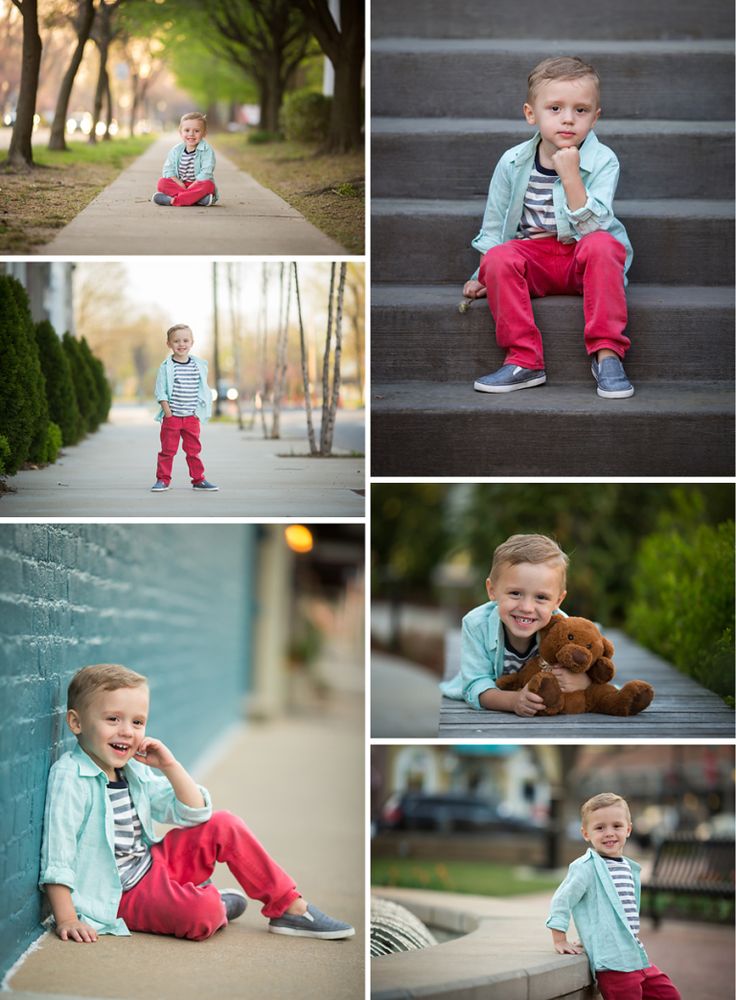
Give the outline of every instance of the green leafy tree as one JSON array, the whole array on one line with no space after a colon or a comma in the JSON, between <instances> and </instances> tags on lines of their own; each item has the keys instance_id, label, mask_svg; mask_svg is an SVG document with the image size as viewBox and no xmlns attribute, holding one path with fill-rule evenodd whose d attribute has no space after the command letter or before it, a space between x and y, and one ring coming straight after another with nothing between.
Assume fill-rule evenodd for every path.
<instances>
[{"instance_id":1,"label":"green leafy tree","mask_svg":"<svg viewBox=\"0 0 736 1000\"><path fill-rule=\"evenodd\" d=\"M46 459L49 418L44 379L35 337L35 325L32 318L28 295L23 285L17 279L10 277L8 283L14 297L20 323L17 335L18 340L17 347L19 356L22 360L19 376L31 422L31 439L28 447L27 460L36 463L44 463Z\"/></svg>"},{"instance_id":2,"label":"green leafy tree","mask_svg":"<svg viewBox=\"0 0 736 1000\"><path fill-rule=\"evenodd\" d=\"M62 445L72 445L78 442L84 434L83 420L79 410L67 352L62 347L62 343L49 321L45 320L36 325L36 337L42 369L44 374L50 419L61 429Z\"/></svg>"}]
</instances>

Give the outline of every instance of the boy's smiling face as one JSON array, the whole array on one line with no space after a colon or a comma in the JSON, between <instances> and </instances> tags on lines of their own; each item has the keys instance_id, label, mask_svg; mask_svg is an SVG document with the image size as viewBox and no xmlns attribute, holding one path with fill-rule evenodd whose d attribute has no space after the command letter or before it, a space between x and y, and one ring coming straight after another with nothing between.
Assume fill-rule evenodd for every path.
<instances>
[{"instance_id":1,"label":"boy's smiling face","mask_svg":"<svg viewBox=\"0 0 736 1000\"><path fill-rule=\"evenodd\" d=\"M512 646L520 653L526 652L532 637L549 622L554 611L563 601L566 593L562 584L562 572L560 566L550 562L537 564L524 562L513 565L505 563L501 566L494 582L486 580L486 587L489 599L497 602L500 617Z\"/></svg>"},{"instance_id":2,"label":"boy's smiling face","mask_svg":"<svg viewBox=\"0 0 736 1000\"><path fill-rule=\"evenodd\" d=\"M168 341L168 345L172 351L174 357L177 361L184 362L188 359L189 354L193 346L193 336L190 328L182 328L174 332Z\"/></svg>"},{"instance_id":3,"label":"boy's smiling face","mask_svg":"<svg viewBox=\"0 0 736 1000\"><path fill-rule=\"evenodd\" d=\"M116 768L122 768L134 755L145 736L145 729L149 707L149 688L142 685L138 687L116 689L112 691L98 690L78 709L71 709L67 714L67 722L88 756L114 781Z\"/></svg>"},{"instance_id":4,"label":"boy's smiling face","mask_svg":"<svg viewBox=\"0 0 736 1000\"><path fill-rule=\"evenodd\" d=\"M180 125L179 131L181 138L186 144L188 151L194 149L204 137L206 130L204 123L201 119L188 119Z\"/></svg>"},{"instance_id":5,"label":"boy's smiling face","mask_svg":"<svg viewBox=\"0 0 736 1000\"><path fill-rule=\"evenodd\" d=\"M595 851L604 857L617 858L621 857L627 840L631 833L632 826L627 809L622 804L619 803L597 809L590 813L581 829L582 835Z\"/></svg>"},{"instance_id":6,"label":"boy's smiling face","mask_svg":"<svg viewBox=\"0 0 736 1000\"><path fill-rule=\"evenodd\" d=\"M539 86L531 103L525 103L523 108L527 123L538 126L544 152L550 157L559 149L580 146L600 116L599 97L597 88L593 79L588 76L567 80L551 80Z\"/></svg>"}]
</instances>

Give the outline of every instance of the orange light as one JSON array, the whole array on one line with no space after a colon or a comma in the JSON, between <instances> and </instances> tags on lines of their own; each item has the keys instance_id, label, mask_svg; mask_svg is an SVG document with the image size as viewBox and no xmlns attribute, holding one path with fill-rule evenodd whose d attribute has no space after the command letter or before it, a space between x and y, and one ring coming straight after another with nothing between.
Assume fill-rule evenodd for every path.
<instances>
[{"instance_id":1,"label":"orange light","mask_svg":"<svg viewBox=\"0 0 736 1000\"><path fill-rule=\"evenodd\" d=\"M313 546L313 537L311 532L305 525L294 524L286 527L284 533L287 544L294 551L298 553L306 553L312 550Z\"/></svg>"}]
</instances>

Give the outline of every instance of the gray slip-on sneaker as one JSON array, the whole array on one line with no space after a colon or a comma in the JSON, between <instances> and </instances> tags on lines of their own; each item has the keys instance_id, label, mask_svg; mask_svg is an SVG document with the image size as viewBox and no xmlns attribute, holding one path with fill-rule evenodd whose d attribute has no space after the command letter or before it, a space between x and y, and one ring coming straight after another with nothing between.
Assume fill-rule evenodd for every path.
<instances>
[{"instance_id":1,"label":"gray slip-on sneaker","mask_svg":"<svg viewBox=\"0 0 736 1000\"><path fill-rule=\"evenodd\" d=\"M285 913L277 918L273 918L269 921L268 930L273 933L295 936L301 936L335 940L351 937L355 934L354 928L348 924L330 917L322 912L310 903L305 914L301 915Z\"/></svg>"},{"instance_id":2,"label":"gray slip-on sneaker","mask_svg":"<svg viewBox=\"0 0 736 1000\"><path fill-rule=\"evenodd\" d=\"M475 381L474 390L492 393L503 393L543 384L546 380L546 374L544 370L529 370L513 364L505 364L495 372L488 374Z\"/></svg>"},{"instance_id":3,"label":"gray slip-on sneaker","mask_svg":"<svg viewBox=\"0 0 736 1000\"><path fill-rule=\"evenodd\" d=\"M210 207L214 202L214 195L210 193L204 196L194 204L198 206L206 207Z\"/></svg>"},{"instance_id":4,"label":"gray slip-on sneaker","mask_svg":"<svg viewBox=\"0 0 736 1000\"><path fill-rule=\"evenodd\" d=\"M225 906L227 919L229 923L241 916L246 910L248 901L244 892L238 888L228 888L224 890L219 890L221 898Z\"/></svg>"},{"instance_id":5,"label":"gray slip-on sneaker","mask_svg":"<svg viewBox=\"0 0 736 1000\"><path fill-rule=\"evenodd\" d=\"M205 479L197 483L194 483L192 487L194 490L201 491L218 491L219 487L209 482Z\"/></svg>"},{"instance_id":6,"label":"gray slip-on sneaker","mask_svg":"<svg viewBox=\"0 0 736 1000\"><path fill-rule=\"evenodd\" d=\"M595 358L592 359L591 370L597 384L597 394L604 398L625 398L634 395L634 388L627 377L621 361L618 357L605 357L599 365Z\"/></svg>"},{"instance_id":7,"label":"gray slip-on sneaker","mask_svg":"<svg viewBox=\"0 0 736 1000\"><path fill-rule=\"evenodd\" d=\"M151 492L160 492L165 491L170 489L170 485L161 480L157 480L151 488Z\"/></svg>"},{"instance_id":8,"label":"gray slip-on sneaker","mask_svg":"<svg viewBox=\"0 0 736 1000\"><path fill-rule=\"evenodd\" d=\"M169 196L162 192L156 192L152 197L151 201L155 204L161 206L170 206L174 200Z\"/></svg>"}]
</instances>

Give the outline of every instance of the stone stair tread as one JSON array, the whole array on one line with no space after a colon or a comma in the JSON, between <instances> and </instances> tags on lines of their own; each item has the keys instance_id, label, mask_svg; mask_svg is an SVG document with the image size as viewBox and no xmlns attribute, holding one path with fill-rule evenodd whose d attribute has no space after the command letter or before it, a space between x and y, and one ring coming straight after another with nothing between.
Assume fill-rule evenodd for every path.
<instances>
[{"instance_id":1,"label":"stone stair tread","mask_svg":"<svg viewBox=\"0 0 736 1000\"><path fill-rule=\"evenodd\" d=\"M734 306L734 292L730 286L681 286L631 283L627 288L627 299L630 306L647 307L657 307L665 304L668 308L695 309L699 311L729 308ZM422 284L374 283L371 295L371 309L435 309L439 307L455 310L462 299L461 288L463 282ZM547 296L545 302L548 308L559 309L574 304L583 304L579 296ZM474 303L473 309L482 303Z\"/></svg>"},{"instance_id":2,"label":"stone stair tread","mask_svg":"<svg viewBox=\"0 0 736 1000\"><path fill-rule=\"evenodd\" d=\"M478 132L484 134L505 134L512 131L519 131L520 141L533 135L533 130L520 118L511 119L499 118L416 117L376 116L371 119L372 135L413 133L420 134L448 133L465 135L469 132ZM727 121L702 121L667 119L651 119L601 118L595 126L595 133L601 135L622 132L629 134L649 135L654 133L705 135L731 135L734 130L733 124Z\"/></svg>"},{"instance_id":3,"label":"stone stair tread","mask_svg":"<svg viewBox=\"0 0 736 1000\"><path fill-rule=\"evenodd\" d=\"M372 383L371 406L373 414L405 412L492 414L493 410L541 415L586 414L593 419L602 415L608 417L614 410L621 419L651 413L660 418L664 415L703 414L733 415L734 399L732 383L727 380L684 384L677 382L638 382L634 396L623 400L606 400L597 396L591 375L590 385L548 381L544 386L502 394L491 394L474 391L470 381L461 382L397 381Z\"/></svg>"},{"instance_id":4,"label":"stone stair tread","mask_svg":"<svg viewBox=\"0 0 736 1000\"><path fill-rule=\"evenodd\" d=\"M704 54L733 54L733 42L727 39L637 39L633 40L534 38L471 38L451 39L392 36L387 38L374 38L371 43L372 53L408 53L425 54L438 52L496 54L516 54L528 56L533 66L535 52L542 52L549 56L567 54L571 51L598 54L629 56L633 54L650 53L654 56L660 55L698 52Z\"/></svg>"},{"instance_id":5,"label":"stone stair tread","mask_svg":"<svg viewBox=\"0 0 736 1000\"><path fill-rule=\"evenodd\" d=\"M667 218L694 218L729 219L733 217L733 201L726 199L623 199L614 201L616 217L633 216ZM371 209L373 215L428 215L437 214L462 216L475 213L480 225L484 207L477 198L470 199L372 198Z\"/></svg>"}]
</instances>

